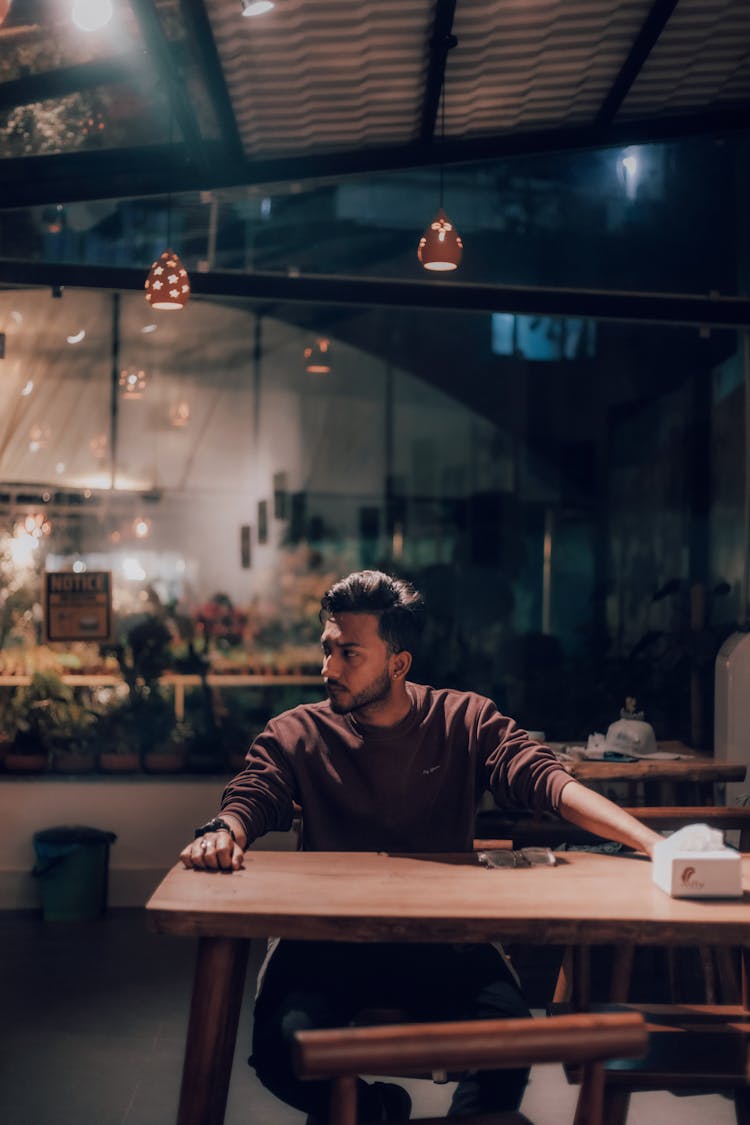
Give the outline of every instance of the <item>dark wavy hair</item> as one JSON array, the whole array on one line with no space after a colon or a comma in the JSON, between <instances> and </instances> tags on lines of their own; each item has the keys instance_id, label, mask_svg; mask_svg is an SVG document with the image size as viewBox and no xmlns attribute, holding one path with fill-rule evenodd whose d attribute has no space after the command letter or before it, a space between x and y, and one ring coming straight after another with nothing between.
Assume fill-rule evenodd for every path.
<instances>
[{"instance_id":1,"label":"dark wavy hair","mask_svg":"<svg viewBox=\"0 0 750 1125\"><path fill-rule=\"evenodd\" d=\"M378 617L378 632L393 653L404 651L414 652L424 625L425 611L423 597L408 581L397 579L380 571L366 570L351 574L332 585L321 599L321 619L341 613L354 613L371 614Z\"/></svg>"}]
</instances>

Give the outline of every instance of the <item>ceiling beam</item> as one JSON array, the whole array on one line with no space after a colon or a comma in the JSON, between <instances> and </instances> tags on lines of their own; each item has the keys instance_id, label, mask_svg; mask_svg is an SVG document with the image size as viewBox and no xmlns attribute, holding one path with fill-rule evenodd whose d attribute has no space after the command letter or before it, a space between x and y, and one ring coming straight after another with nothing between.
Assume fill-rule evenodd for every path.
<instances>
[{"instance_id":1,"label":"ceiling beam","mask_svg":"<svg viewBox=\"0 0 750 1125\"><path fill-rule=\"evenodd\" d=\"M456 5L456 0L436 0L432 34L429 42L430 52L420 121L419 140L423 143L431 143L434 139L435 127L439 105L444 86L446 64L448 52L458 43L452 31Z\"/></svg>"},{"instance_id":2,"label":"ceiling beam","mask_svg":"<svg viewBox=\"0 0 750 1125\"><path fill-rule=\"evenodd\" d=\"M560 316L624 322L742 330L750 329L750 298L683 294L458 283L441 279L417 280L377 279L324 275L290 277L274 273L201 273L191 272L192 293L197 296L243 298L249 301L299 302L317 305L416 308L465 312L504 312L542 316ZM140 269L0 260L0 284L7 287L52 286L143 292L147 268Z\"/></svg>"},{"instance_id":3,"label":"ceiling beam","mask_svg":"<svg viewBox=\"0 0 750 1125\"><path fill-rule=\"evenodd\" d=\"M244 150L210 22L207 15L204 0L180 0L180 9L191 39L216 116L229 159L234 162L244 160Z\"/></svg>"},{"instance_id":4,"label":"ceiling beam","mask_svg":"<svg viewBox=\"0 0 750 1125\"><path fill-rule=\"evenodd\" d=\"M0 84L0 110L6 111L17 107L60 98L97 87L133 81L137 77L131 56L117 55L81 64L63 67L37 74L31 74Z\"/></svg>"},{"instance_id":5,"label":"ceiling beam","mask_svg":"<svg viewBox=\"0 0 750 1125\"><path fill-rule=\"evenodd\" d=\"M155 77L161 75L165 81L171 115L178 124L187 148L197 157L200 164L205 165L202 148L202 139L197 118L187 91L187 85L175 61L170 43L165 34L153 0L129 0L146 47L153 60Z\"/></svg>"},{"instance_id":6,"label":"ceiling beam","mask_svg":"<svg viewBox=\"0 0 750 1125\"><path fill-rule=\"evenodd\" d=\"M603 102L595 118L595 125L606 126L612 122L637 78L677 5L678 0L655 0L634 42L628 55Z\"/></svg>"},{"instance_id":7,"label":"ceiling beam","mask_svg":"<svg viewBox=\"0 0 750 1125\"><path fill-rule=\"evenodd\" d=\"M543 130L464 140L446 140L442 146L415 144L234 163L226 160L223 146L206 141L203 146L207 167L196 167L186 146L145 146L133 149L92 151L0 160L0 209L85 200L136 197L241 186L273 189L289 182L321 182L435 165L438 160L446 166L559 152L666 142L707 135L720 137L749 130L750 102L691 114L617 122L608 127L588 126Z\"/></svg>"}]
</instances>

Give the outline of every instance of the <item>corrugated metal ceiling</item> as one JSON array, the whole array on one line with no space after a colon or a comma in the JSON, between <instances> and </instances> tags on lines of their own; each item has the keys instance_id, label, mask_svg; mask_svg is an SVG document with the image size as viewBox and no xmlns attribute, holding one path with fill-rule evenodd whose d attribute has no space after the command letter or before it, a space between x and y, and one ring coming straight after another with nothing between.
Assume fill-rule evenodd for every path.
<instances>
[{"instance_id":1,"label":"corrugated metal ceiling","mask_svg":"<svg viewBox=\"0 0 750 1125\"><path fill-rule=\"evenodd\" d=\"M337 0L311 4L305 0L287 0L265 19L238 19L238 5L209 1L208 8L223 69L247 157L413 141L423 92L432 4L429 0L392 0L373 5Z\"/></svg>"},{"instance_id":2,"label":"corrugated metal ceiling","mask_svg":"<svg viewBox=\"0 0 750 1125\"><path fill-rule=\"evenodd\" d=\"M274 10L253 19L243 18L239 0L122 0L122 31L111 31L83 51L63 0L14 0L0 33L0 205L297 181L570 148L593 147L747 129L750 122L750 1L742 0L381 0L276 0ZM445 144L435 144L441 133L441 94L445 90Z\"/></svg>"},{"instance_id":3,"label":"corrugated metal ceiling","mask_svg":"<svg viewBox=\"0 0 750 1125\"><path fill-rule=\"evenodd\" d=\"M633 64L619 116L623 120L733 105L750 100L750 3L739 0L597 0L457 0L451 30L458 44L448 52L445 87L445 136L451 140L594 124L641 33L651 27L651 38L640 64ZM238 0L205 0L246 156L258 160L270 155L326 152L337 149L417 142L426 90L432 38L440 10L452 7L433 0L391 0L375 5L349 0L278 0L275 10L261 19L241 19Z\"/></svg>"}]
</instances>

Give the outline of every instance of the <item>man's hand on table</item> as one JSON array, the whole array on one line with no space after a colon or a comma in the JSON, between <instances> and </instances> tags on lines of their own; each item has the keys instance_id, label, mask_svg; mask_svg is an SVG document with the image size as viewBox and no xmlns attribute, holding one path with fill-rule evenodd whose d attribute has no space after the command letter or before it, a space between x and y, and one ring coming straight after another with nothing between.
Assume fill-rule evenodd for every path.
<instances>
[{"instance_id":1,"label":"man's hand on table","mask_svg":"<svg viewBox=\"0 0 750 1125\"><path fill-rule=\"evenodd\" d=\"M241 826L232 818L228 828L220 828L215 831L205 831L184 848L179 857L184 866L189 869L209 871L223 871L230 872L244 867L244 845L246 841L245 833Z\"/></svg>"}]
</instances>

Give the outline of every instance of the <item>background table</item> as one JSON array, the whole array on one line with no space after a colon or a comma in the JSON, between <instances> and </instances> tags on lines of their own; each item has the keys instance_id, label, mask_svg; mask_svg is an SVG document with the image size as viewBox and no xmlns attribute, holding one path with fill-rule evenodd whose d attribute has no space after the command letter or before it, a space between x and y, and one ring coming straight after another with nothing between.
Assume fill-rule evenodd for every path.
<instances>
[{"instance_id":1,"label":"background table","mask_svg":"<svg viewBox=\"0 0 750 1125\"><path fill-rule=\"evenodd\" d=\"M676 742L658 743L658 751L681 754L679 759L642 759L626 762L591 760L562 760L561 764L579 781L600 788L607 783L626 782L629 787L628 804L637 804L637 787L643 787L643 803L647 805L714 804L714 784L745 781L746 763L717 760ZM552 743L551 749L562 752L564 744Z\"/></svg>"},{"instance_id":2,"label":"background table","mask_svg":"<svg viewBox=\"0 0 750 1125\"><path fill-rule=\"evenodd\" d=\"M250 852L244 870L231 874L187 871L180 864L171 870L147 904L151 924L158 932L200 937L178 1119L180 1125L219 1125L223 1120L250 938L274 936L309 940L466 942L519 939L536 944L618 943L742 945L750 940L750 857L743 858L743 899L713 901L671 899L652 883L650 862L643 857L567 853L555 867L486 869L473 856L402 856L377 853Z\"/></svg>"}]
</instances>

